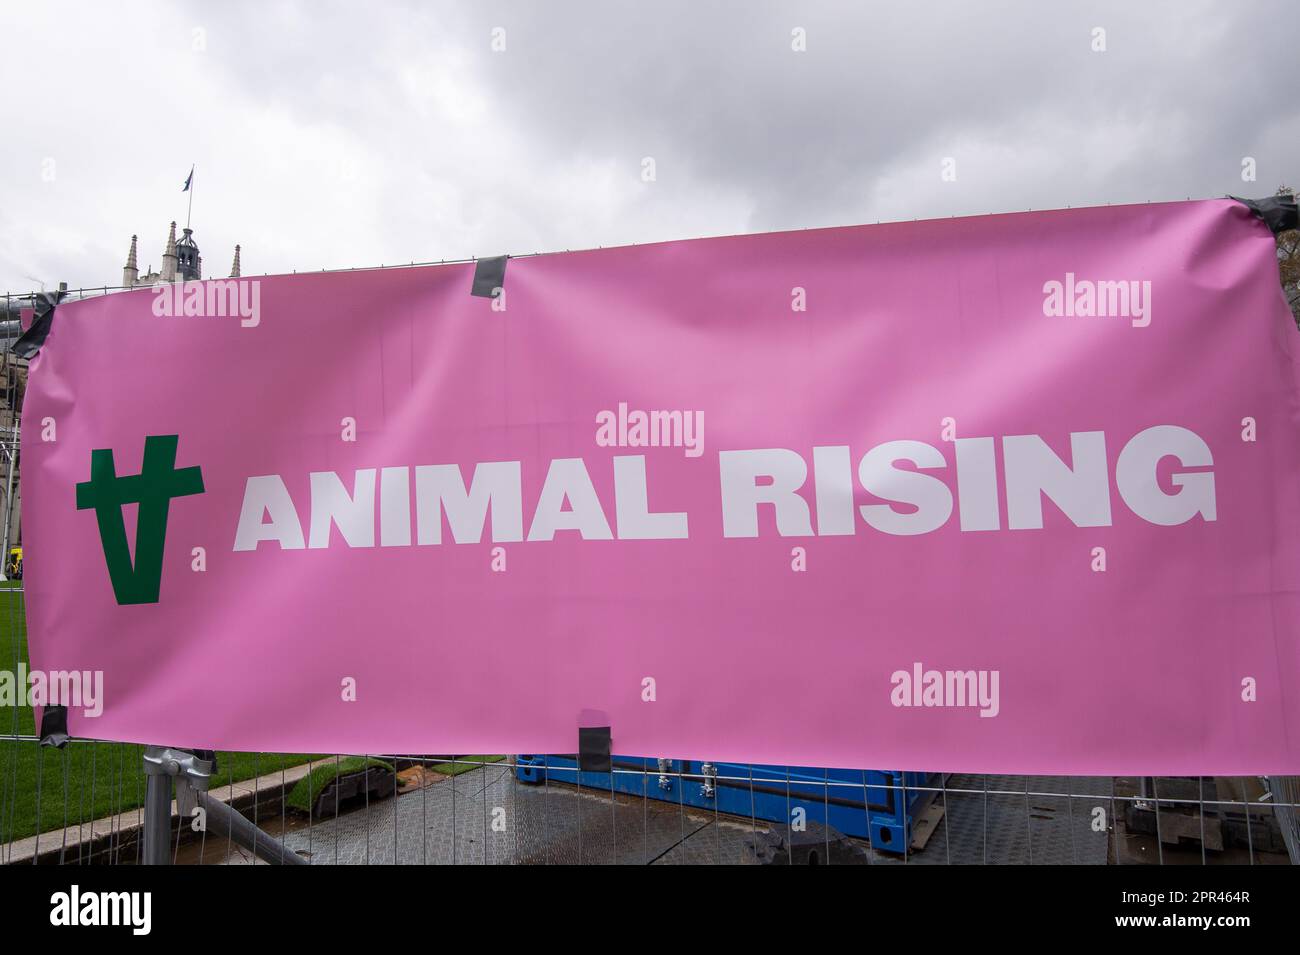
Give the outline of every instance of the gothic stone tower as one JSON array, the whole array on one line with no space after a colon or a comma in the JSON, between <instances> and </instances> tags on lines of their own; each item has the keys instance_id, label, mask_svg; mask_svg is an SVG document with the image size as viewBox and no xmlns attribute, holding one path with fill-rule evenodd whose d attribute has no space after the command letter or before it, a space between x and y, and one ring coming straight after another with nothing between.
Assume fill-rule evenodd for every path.
<instances>
[{"instance_id":1,"label":"gothic stone tower","mask_svg":"<svg viewBox=\"0 0 1300 955\"><path fill-rule=\"evenodd\" d=\"M123 287L138 287L182 281L196 281L202 279L202 259L199 248L194 238L192 229L184 227L182 238L176 239L176 222L171 222L162 260L161 270L155 273L151 267L142 275L138 266L138 238L133 234L121 283ZM235 256L230 277L240 277L240 261L239 246L236 246Z\"/></svg>"}]
</instances>

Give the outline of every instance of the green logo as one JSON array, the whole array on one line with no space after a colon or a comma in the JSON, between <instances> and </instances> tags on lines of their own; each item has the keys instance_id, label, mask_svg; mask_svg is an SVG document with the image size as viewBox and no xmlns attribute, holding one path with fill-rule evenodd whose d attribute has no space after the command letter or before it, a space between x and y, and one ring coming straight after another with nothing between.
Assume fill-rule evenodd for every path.
<instances>
[{"instance_id":1,"label":"green logo","mask_svg":"<svg viewBox=\"0 0 1300 955\"><path fill-rule=\"evenodd\" d=\"M175 468L178 435L146 436L141 474L117 476L112 449L92 450L90 480L76 486L77 509L94 509L109 574L118 605L158 603L167 518L171 498L204 493L200 467ZM135 563L133 567L121 508L128 504L138 504Z\"/></svg>"}]
</instances>

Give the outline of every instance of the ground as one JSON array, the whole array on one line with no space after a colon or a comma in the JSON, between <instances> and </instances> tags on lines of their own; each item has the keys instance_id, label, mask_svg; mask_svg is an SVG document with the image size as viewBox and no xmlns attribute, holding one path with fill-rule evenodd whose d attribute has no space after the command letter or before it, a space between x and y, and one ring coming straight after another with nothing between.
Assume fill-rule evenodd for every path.
<instances>
[{"instance_id":1,"label":"ground","mask_svg":"<svg viewBox=\"0 0 1300 955\"><path fill-rule=\"evenodd\" d=\"M262 821L274 837L311 864L711 864L753 864L753 844L774 825L764 820L732 817L662 801L556 784L530 785L519 782L508 765L487 765L391 799L372 802L307 826L304 818L282 817ZM1064 789L1064 777L949 777L946 812L924 850L903 855L868 850L871 864L1056 863L1106 864L1109 835L1092 831L1088 807L1108 797L1110 780L1070 780L1076 793L1096 790L1097 796L1025 795ZM220 839L183 848L181 861L211 864L249 864L252 856ZM974 791L986 785L994 794Z\"/></svg>"}]
</instances>

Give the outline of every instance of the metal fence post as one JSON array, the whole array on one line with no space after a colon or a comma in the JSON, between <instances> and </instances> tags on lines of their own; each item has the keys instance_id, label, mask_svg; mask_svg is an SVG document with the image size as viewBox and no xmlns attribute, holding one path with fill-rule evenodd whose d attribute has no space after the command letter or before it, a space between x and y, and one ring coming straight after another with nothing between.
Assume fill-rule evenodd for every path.
<instances>
[{"instance_id":1,"label":"metal fence post","mask_svg":"<svg viewBox=\"0 0 1300 955\"><path fill-rule=\"evenodd\" d=\"M8 412L13 416L10 439L4 450L7 464L3 537L3 543L0 548L0 580L6 580L9 562L10 536L13 511L14 476L16 460L19 452L19 429L17 412L11 407Z\"/></svg>"},{"instance_id":2,"label":"metal fence post","mask_svg":"<svg viewBox=\"0 0 1300 955\"><path fill-rule=\"evenodd\" d=\"M143 766L146 777L143 834L143 863L149 865L166 865L172 862L170 850L172 779L176 779L176 799L183 818L197 802L196 793L205 792L216 760L191 751L166 747L148 746L143 753Z\"/></svg>"},{"instance_id":3,"label":"metal fence post","mask_svg":"<svg viewBox=\"0 0 1300 955\"><path fill-rule=\"evenodd\" d=\"M171 776L180 771L176 760L168 758L168 751L161 747L146 747L143 758L143 766L146 777L146 793L144 809L143 840L143 865L166 865L171 863L169 850L172 794Z\"/></svg>"},{"instance_id":4,"label":"metal fence post","mask_svg":"<svg viewBox=\"0 0 1300 955\"><path fill-rule=\"evenodd\" d=\"M147 785L145 802L143 863L149 865L166 865L172 863L171 824L172 778L176 780L176 798L182 825L198 810L202 813L203 825L227 837L263 861L275 865L306 865L306 861L231 807L206 795L216 755L208 751L193 752L177 748L150 746L145 749L143 761Z\"/></svg>"}]
</instances>

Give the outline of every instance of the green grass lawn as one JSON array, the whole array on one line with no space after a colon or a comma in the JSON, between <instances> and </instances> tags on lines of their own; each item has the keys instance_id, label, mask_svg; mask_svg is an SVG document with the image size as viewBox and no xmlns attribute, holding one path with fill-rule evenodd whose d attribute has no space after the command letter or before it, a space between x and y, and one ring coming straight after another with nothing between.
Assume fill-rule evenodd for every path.
<instances>
[{"instance_id":1,"label":"green grass lawn","mask_svg":"<svg viewBox=\"0 0 1300 955\"><path fill-rule=\"evenodd\" d=\"M4 737L36 735L34 714L30 706L0 707L0 843L138 808L144 802L143 747L135 744L71 742L61 750ZM211 781L212 788L270 773L319 757L301 754L265 754L222 752L218 754L218 772ZM15 671L19 662L28 662L24 597L14 594L0 594L0 669ZM21 586L21 582L0 581L0 590Z\"/></svg>"},{"instance_id":2,"label":"green grass lawn","mask_svg":"<svg viewBox=\"0 0 1300 955\"><path fill-rule=\"evenodd\" d=\"M351 756L335 760L328 760L316 767L294 785L285 802L290 808L309 813L315 800L335 778L368 768L391 774L394 770L392 763L376 759Z\"/></svg>"},{"instance_id":3,"label":"green grass lawn","mask_svg":"<svg viewBox=\"0 0 1300 955\"><path fill-rule=\"evenodd\" d=\"M429 768L445 775L454 776L480 768L483 764L499 762L506 759L506 755L471 755L461 757L454 761L445 761L432 763Z\"/></svg>"}]
</instances>

